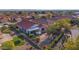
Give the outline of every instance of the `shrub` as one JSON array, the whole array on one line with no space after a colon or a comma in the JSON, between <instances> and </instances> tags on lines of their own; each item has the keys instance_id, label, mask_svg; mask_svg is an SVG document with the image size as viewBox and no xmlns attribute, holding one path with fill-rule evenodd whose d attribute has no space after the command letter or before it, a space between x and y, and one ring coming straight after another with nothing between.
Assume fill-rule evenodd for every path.
<instances>
[{"instance_id":1,"label":"shrub","mask_svg":"<svg viewBox=\"0 0 79 59\"><path fill-rule=\"evenodd\" d=\"M33 34L29 34L29 37L34 40L36 39L36 36Z\"/></svg>"},{"instance_id":2,"label":"shrub","mask_svg":"<svg viewBox=\"0 0 79 59\"><path fill-rule=\"evenodd\" d=\"M33 34L29 34L30 39L31 38L35 37L35 35Z\"/></svg>"},{"instance_id":3,"label":"shrub","mask_svg":"<svg viewBox=\"0 0 79 59\"><path fill-rule=\"evenodd\" d=\"M24 44L26 42L17 36L15 36L14 38L13 36L13 41L15 45L15 46L19 46Z\"/></svg>"},{"instance_id":4,"label":"shrub","mask_svg":"<svg viewBox=\"0 0 79 59\"><path fill-rule=\"evenodd\" d=\"M7 29L3 30L3 33L10 33L12 31L10 29Z\"/></svg>"},{"instance_id":5,"label":"shrub","mask_svg":"<svg viewBox=\"0 0 79 59\"><path fill-rule=\"evenodd\" d=\"M11 41L7 41L3 43L2 44L2 49L5 50L10 50L14 48L15 46L13 42Z\"/></svg>"},{"instance_id":6,"label":"shrub","mask_svg":"<svg viewBox=\"0 0 79 59\"><path fill-rule=\"evenodd\" d=\"M6 33L10 33L12 31L10 29L4 26L4 27L1 28L1 32Z\"/></svg>"},{"instance_id":7,"label":"shrub","mask_svg":"<svg viewBox=\"0 0 79 59\"><path fill-rule=\"evenodd\" d=\"M59 35L57 35L59 36L55 38L53 42L52 40L52 42L49 46L48 49L51 49L52 45L53 47L56 42L57 44L58 39L59 41L60 39L64 33L63 32Z\"/></svg>"}]
</instances>

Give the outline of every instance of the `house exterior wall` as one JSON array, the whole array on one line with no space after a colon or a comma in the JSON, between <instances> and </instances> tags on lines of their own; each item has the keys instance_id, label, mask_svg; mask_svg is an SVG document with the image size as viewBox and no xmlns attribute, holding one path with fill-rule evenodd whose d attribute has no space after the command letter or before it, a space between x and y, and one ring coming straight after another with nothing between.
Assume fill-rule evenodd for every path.
<instances>
[{"instance_id":1,"label":"house exterior wall","mask_svg":"<svg viewBox=\"0 0 79 59\"><path fill-rule=\"evenodd\" d=\"M32 28L26 29L26 33L33 34L30 32L35 31L37 31L35 33L41 34L41 28L39 27L34 27L36 28Z\"/></svg>"}]
</instances>

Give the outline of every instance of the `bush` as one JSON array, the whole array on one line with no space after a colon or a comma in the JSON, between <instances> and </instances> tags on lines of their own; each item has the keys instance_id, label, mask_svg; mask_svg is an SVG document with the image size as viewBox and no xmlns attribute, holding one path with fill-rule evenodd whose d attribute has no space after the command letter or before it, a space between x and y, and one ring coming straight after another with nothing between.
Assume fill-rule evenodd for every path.
<instances>
[{"instance_id":1,"label":"bush","mask_svg":"<svg viewBox=\"0 0 79 59\"><path fill-rule=\"evenodd\" d=\"M29 37L34 40L36 39L36 36L33 34L29 34Z\"/></svg>"},{"instance_id":2,"label":"bush","mask_svg":"<svg viewBox=\"0 0 79 59\"><path fill-rule=\"evenodd\" d=\"M2 44L2 49L5 50L10 50L14 48L15 46L13 42L11 41L7 41L3 43Z\"/></svg>"},{"instance_id":3,"label":"bush","mask_svg":"<svg viewBox=\"0 0 79 59\"><path fill-rule=\"evenodd\" d=\"M13 36L13 41L15 45L16 46L20 46L24 44L26 42L17 36L15 36L14 38Z\"/></svg>"},{"instance_id":4,"label":"bush","mask_svg":"<svg viewBox=\"0 0 79 59\"><path fill-rule=\"evenodd\" d=\"M35 37L35 35L33 34L29 34L30 39L31 38Z\"/></svg>"}]
</instances>

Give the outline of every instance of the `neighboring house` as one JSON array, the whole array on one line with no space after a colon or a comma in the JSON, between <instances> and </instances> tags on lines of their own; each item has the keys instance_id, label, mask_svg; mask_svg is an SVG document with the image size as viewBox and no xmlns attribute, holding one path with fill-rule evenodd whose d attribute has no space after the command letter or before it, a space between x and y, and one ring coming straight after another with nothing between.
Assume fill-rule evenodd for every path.
<instances>
[{"instance_id":1,"label":"neighboring house","mask_svg":"<svg viewBox=\"0 0 79 59\"><path fill-rule=\"evenodd\" d=\"M19 29L28 34L41 34L42 32L42 27L40 26L39 25L27 20L22 20L24 21L19 22L17 25Z\"/></svg>"}]
</instances>

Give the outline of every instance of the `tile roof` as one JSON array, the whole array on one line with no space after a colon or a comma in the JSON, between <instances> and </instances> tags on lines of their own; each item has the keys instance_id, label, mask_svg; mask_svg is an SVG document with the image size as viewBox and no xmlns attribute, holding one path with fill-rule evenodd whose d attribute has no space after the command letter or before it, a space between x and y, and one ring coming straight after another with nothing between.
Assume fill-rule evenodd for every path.
<instances>
[{"instance_id":1,"label":"tile roof","mask_svg":"<svg viewBox=\"0 0 79 59\"><path fill-rule=\"evenodd\" d=\"M24 21L19 22L17 25L23 28L23 29L27 29L31 28L34 24L34 23L27 20L22 20Z\"/></svg>"}]
</instances>

